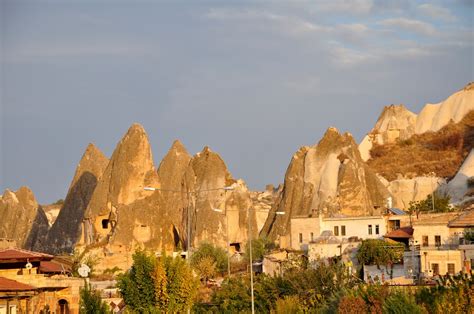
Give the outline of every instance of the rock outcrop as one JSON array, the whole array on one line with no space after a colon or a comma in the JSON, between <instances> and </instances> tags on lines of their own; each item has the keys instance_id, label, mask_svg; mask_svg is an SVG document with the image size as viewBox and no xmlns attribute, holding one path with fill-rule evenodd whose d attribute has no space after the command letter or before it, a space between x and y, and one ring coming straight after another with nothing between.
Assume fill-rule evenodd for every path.
<instances>
[{"instance_id":1,"label":"rock outcrop","mask_svg":"<svg viewBox=\"0 0 474 314\"><path fill-rule=\"evenodd\" d=\"M403 105L392 105L384 107L384 108L373 129L365 137L359 146L362 159L365 161L370 158L370 151L375 143L379 145L394 143L399 140L405 140L411 137L415 132L415 128L417 119L417 115L409 110Z\"/></svg>"},{"instance_id":2,"label":"rock outcrop","mask_svg":"<svg viewBox=\"0 0 474 314\"><path fill-rule=\"evenodd\" d=\"M279 235L286 235L289 231L289 223L291 218L297 216L320 215L329 216L341 215L354 216L372 215L379 212L389 194L387 190L377 177L366 165L360 155L357 144L349 133L341 134L334 128L329 128L319 143L311 147L302 147L295 153L286 172L284 186L281 196L273 208L261 233L275 238ZM276 216L275 211L284 211L285 215Z\"/></svg>"},{"instance_id":3,"label":"rock outcrop","mask_svg":"<svg viewBox=\"0 0 474 314\"><path fill-rule=\"evenodd\" d=\"M107 242L113 233L120 214L124 217L128 216L127 212L118 213L119 207L129 205L138 200L144 198L149 194L144 189L145 186L158 186L158 181L157 174L154 167L150 144L146 133L142 126L138 124L133 124L118 144L115 149L106 168L97 184L85 213L84 239L83 240L86 244L95 243L105 240ZM144 220L149 218L143 217Z\"/></svg>"},{"instance_id":4,"label":"rock outcrop","mask_svg":"<svg viewBox=\"0 0 474 314\"><path fill-rule=\"evenodd\" d=\"M423 200L427 198L427 196L438 190L442 186L447 182L444 179L432 176L420 176L411 179L405 178L397 179L387 183L387 187L392 197L393 203L393 207L402 209L407 211L410 206L410 202Z\"/></svg>"},{"instance_id":5,"label":"rock outcrop","mask_svg":"<svg viewBox=\"0 0 474 314\"><path fill-rule=\"evenodd\" d=\"M474 82L471 82L461 90L453 94L444 101L437 104L426 104L418 116L415 129L415 133L418 134L424 133L428 131L437 131L451 122L457 123L463 119L470 111L474 110Z\"/></svg>"},{"instance_id":6,"label":"rock outcrop","mask_svg":"<svg viewBox=\"0 0 474 314\"><path fill-rule=\"evenodd\" d=\"M82 230L81 228L85 211L89 203L98 181L105 169L109 161L99 149L93 144L89 144L86 149L77 167L72 181L69 188L65 201L53 225L49 231L45 240L35 243L35 249L44 251L56 254L65 252L69 253L73 251L75 245L80 239Z\"/></svg>"},{"instance_id":7,"label":"rock outcrop","mask_svg":"<svg viewBox=\"0 0 474 314\"><path fill-rule=\"evenodd\" d=\"M37 239L45 236L48 231L49 227L47 218L42 208L38 204L32 191L27 187L22 187L15 192L6 190L0 200L0 225L0 237L13 240L20 248L31 249Z\"/></svg>"},{"instance_id":8,"label":"rock outcrop","mask_svg":"<svg viewBox=\"0 0 474 314\"><path fill-rule=\"evenodd\" d=\"M464 161L462 165L456 175L447 185L443 190L447 194L451 197L451 201L454 203L461 203L464 199L468 197L466 194L473 186L469 186L468 182L469 178L474 178L474 149L471 149L470 153Z\"/></svg>"}]
</instances>

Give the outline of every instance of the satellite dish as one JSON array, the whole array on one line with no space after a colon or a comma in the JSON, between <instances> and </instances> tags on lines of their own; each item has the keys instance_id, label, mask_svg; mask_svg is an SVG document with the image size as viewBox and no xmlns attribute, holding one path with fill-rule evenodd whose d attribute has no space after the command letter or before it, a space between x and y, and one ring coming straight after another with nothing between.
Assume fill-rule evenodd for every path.
<instances>
[{"instance_id":1,"label":"satellite dish","mask_svg":"<svg viewBox=\"0 0 474 314\"><path fill-rule=\"evenodd\" d=\"M25 268L29 270L30 269L32 269L33 265L29 262L25 265Z\"/></svg>"},{"instance_id":2,"label":"satellite dish","mask_svg":"<svg viewBox=\"0 0 474 314\"><path fill-rule=\"evenodd\" d=\"M78 272L80 276L84 278L88 277L89 274L91 270L86 264L80 264L82 265L78 268Z\"/></svg>"}]
</instances>

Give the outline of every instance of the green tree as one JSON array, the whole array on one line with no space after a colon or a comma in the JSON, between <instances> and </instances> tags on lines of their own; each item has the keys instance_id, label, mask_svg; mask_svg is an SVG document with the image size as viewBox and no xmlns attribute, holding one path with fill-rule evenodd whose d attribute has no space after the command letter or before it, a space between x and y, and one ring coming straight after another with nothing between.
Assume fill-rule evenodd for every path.
<instances>
[{"instance_id":1,"label":"green tree","mask_svg":"<svg viewBox=\"0 0 474 314\"><path fill-rule=\"evenodd\" d=\"M211 257L210 256L206 256L201 258L195 268L199 275L202 280L207 284L208 280L214 276L216 272L216 264L215 260Z\"/></svg>"},{"instance_id":2,"label":"green tree","mask_svg":"<svg viewBox=\"0 0 474 314\"><path fill-rule=\"evenodd\" d=\"M213 259L216 265L217 269L220 273L224 273L227 268L227 261L228 257L227 253L223 248L217 247L207 242L204 242L199 245L198 249L194 252L191 257L191 264L193 268L196 268L201 261L201 259L205 257L209 257Z\"/></svg>"},{"instance_id":3,"label":"green tree","mask_svg":"<svg viewBox=\"0 0 474 314\"><path fill-rule=\"evenodd\" d=\"M411 293L406 291L400 290L396 290L391 292L389 296L385 300L383 306L383 313L390 314L419 314L423 313L423 309L421 306L417 305L415 299Z\"/></svg>"},{"instance_id":4,"label":"green tree","mask_svg":"<svg viewBox=\"0 0 474 314\"><path fill-rule=\"evenodd\" d=\"M144 251L136 251L133 256L133 264L130 270L124 274L119 276L118 279L117 285L123 297L125 303L133 309L140 312L147 312L156 305L155 298L155 285L152 275L154 271L156 263L156 258L150 254Z\"/></svg>"},{"instance_id":5,"label":"green tree","mask_svg":"<svg viewBox=\"0 0 474 314\"><path fill-rule=\"evenodd\" d=\"M255 260L261 260L265 254L271 250L275 247L274 243L267 238L263 237L255 239L252 239L252 259ZM250 241L247 241L245 248L245 259L248 261L250 257Z\"/></svg>"},{"instance_id":6,"label":"green tree","mask_svg":"<svg viewBox=\"0 0 474 314\"><path fill-rule=\"evenodd\" d=\"M152 274L152 278L154 282L155 300L155 306L161 310L165 311L167 308L169 300L168 290L167 287L168 281L165 268L161 259L156 259L154 269Z\"/></svg>"},{"instance_id":7,"label":"green tree","mask_svg":"<svg viewBox=\"0 0 474 314\"><path fill-rule=\"evenodd\" d=\"M428 195L426 199L418 201L414 201L410 202L408 211L411 215L415 214L418 215L423 212L433 212L437 213L454 211L456 209L450 205L450 199L449 195L442 195L438 193L432 194ZM433 196L434 194L434 205L433 202Z\"/></svg>"},{"instance_id":8,"label":"green tree","mask_svg":"<svg viewBox=\"0 0 474 314\"><path fill-rule=\"evenodd\" d=\"M399 262L403 259L404 245L400 243L394 242L388 242L383 240L373 239L366 239L368 240L363 240L356 255L357 258L360 264L365 265L375 265L379 266L384 265L392 265Z\"/></svg>"},{"instance_id":9,"label":"green tree","mask_svg":"<svg viewBox=\"0 0 474 314\"><path fill-rule=\"evenodd\" d=\"M192 307L197 291L199 284L198 280L193 276L192 271L186 261L181 258L164 257L164 261L165 271L166 269L168 300L168 312L183 312Z\"/></svg>"},{"instance_id":10,"label":"green tree","mask_svg":"<svg viewBox=\"0 0 474 314\"><path fill-rule=\"evenodd\" d=\"M124 274L119 276L117 285L123 297L125 302L132 310L143 313L166 312L182 312L192 307L197 291L198 283L187 263L182 258L174 258L165 256L158 259L151 254L144 251L137 251L133 256L133 264L130 270Z\"/></svg>"},{"instance_id":11,"label":"green tree","mask_svg":"<svg viewBox=\"0 0 474 314\"><path fill-rule=\"evenodd\" d=\"M102 314L111 313L106 303L102 301L100 294L97 290L91 288L86 285L85 287L80 289L80 303L79 314L88 314L92 313L97 314Z\"/></svg>"}]
</instances>

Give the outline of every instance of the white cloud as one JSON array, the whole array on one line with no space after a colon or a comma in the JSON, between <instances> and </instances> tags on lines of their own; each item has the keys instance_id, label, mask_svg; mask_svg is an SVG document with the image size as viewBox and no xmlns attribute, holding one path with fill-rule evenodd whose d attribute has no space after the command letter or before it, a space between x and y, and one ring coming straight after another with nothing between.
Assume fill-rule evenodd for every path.
<instances>
[{"instance_id":1,"label":"white cloud","mask_svg":"<svg viewBox=\"0 0 474 314\"><path fill-rule=\"evenodd\" d=\"M399 28L411 32L431 36L436 34L436 30L434 26L428 23L421 21L413 19L403 18L390 18L380 21L378 24L385 26Z\"/></svg>"},{"instance_id":2,"label":"white cloud","mask_svg":"<svg viewBox=\"0 0 474 314\"><path fill-rule=\"evenodd\" d=\"M343 13L347 13L351 15L364 15L370 13L374 5L373 0L335 0L333 1L320 1L315 4L315 8L316 12L326 12Z\"/></svg>"},{"instance_id":3,"label":"white cloud","mask_svg":"<svg viewBox=\"0 0 474 314\"><path fill-rule=\"evenodd\" d=\"M211 8L204 16L210 19L221 20L250 20L272 22L276 25L280 26L280 31L283 31L294 34L302 34L312 32L328 32L332 28L317 24L298 17L282 15L260 10L242 9Z\"/></svg>"},{"instance_id":4,"label":"white cloud","mask_svg":"<svg viewBox=\"0 0 474 314\"><path fill-rule=\"evenodd\" d=\"M418 6L418 10L423 14L430 17L435 19L439 19L444 21L451 22L456 21L456 17L447 9L443 7L432 4L426 3L427 4L422 4Z\"/></svg>"}]
</instances>

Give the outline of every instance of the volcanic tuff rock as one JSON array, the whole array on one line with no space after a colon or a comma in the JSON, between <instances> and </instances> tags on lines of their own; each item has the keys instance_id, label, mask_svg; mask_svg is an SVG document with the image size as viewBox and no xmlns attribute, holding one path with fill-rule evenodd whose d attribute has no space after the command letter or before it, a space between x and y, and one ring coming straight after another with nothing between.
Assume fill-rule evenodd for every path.
<instances>
[{"instance_id":1,"label":"volcanic tuff rock","mask_svg":"<svg viewBox=\"0 0 474 314\"><path fill-rule=\"evenodd\" d=\"M456 203L463 201L467 197L466 193L469 190L468 181L469 178L474 177L474 149L471 149L470 153L463 163L456 175L447 185L443 190L446 193L451 196L451 200Z\"/></svg>"},{"instance_id":2,"label":"volcanic tuff rock","mask_svg":"<svg viewBox=\"0 0 474 314\"><path fill-rule=\"evenodd\" d=\"M95 242L100 239L102 240L109 236L116 224L119 215L118 210L119 206L129 205L134 202L147 196L147 192L143 190L144 186L156 186L158 183L157 175L154 167L150 145L145 131L141 125L137 124L133 124L121 140L117 145L107 166L97 184L85 213L86 222L85 231L85 239L83 239L86 243ZM123 215L126 216L128 212L124 212Z\"/></svg>"},{"instance_id":3,"label":"volcanic tuff rock","mask_svg":"<svg viewBox=\"0 0 474 314\"><path fill-rule=\"evenodd\" d=\"M19 247L30 249L37 239L44 236L47 232L49 227L47 218L43 210L38 204L32 191L27 187L21 187L18 191L14 192L6 190L0 200L0 225L0 237L14 240Z\"/></svg>"},{"instance_id":4,"label":"volcanic tuff rock","mask_svg":"<svg viewBox=\"0 0 474 314\"><path fill-rule=\"evenodd\" d=\"M384 108L373 129L365 137L359 146L362 158L365 161L370 158L370 150L374 143L380 145L393 143L400 139L401 140L405 140L411 137L415 132L415 128L417 117L414 113L410 111L403 105L392 105L384 107Z\"/></svg>"},{"instance_id":5,"label":"volcanic tuff rock","mask_svg":"<svg viewBox=\"0 0 474 314\"><path fill-rule=\"evenodd\" d=\"M428 131L437 131L452 121L456 123L462 120L466 114L474 109L474 82L471 82L461 90L455 93L442 102L435 104L427 104L423 109L418 116L415 131L417 135Z\"/></svg>"},{"instance_id":6,"label":"volcanic tuff rock","mask_svg":"<svg viewBox=\"0 0 474 314\"><path fill-rule=\"evenodd\" d=\"M392 196L393 203L393 207L406 210L410 207L410 202L424 200L429 195L445 184L446 182L443 178L439 178L432 176L419 176L411 179L403 178L394 180L386 184L387 187Z\"/></svg>"},{"instance_id":7,"label":"volcanic tuff rock","mask_svg":"<svg viewBox=\"0 0 474 314\"><path fill-rule=\"evenodd\" d=\"M248 229L247 208L251 206L250 194L244 182L234 180L220 156L206 147L192 158L179 141L175 141L157 170L154 169L150 147L145 131L138 125L133 125L117 146L92 195L84 217L82 238L77 247L93 253L103 253L102 267L117 265L128 267L131 260L129 255L138 247L156 250L174 251L186 248L188 233L188 213L190 218L192 248L204 240L220 245L226 245L227 218L229 223L229 239L231 243L235 242L242 243L247 239ZM257 235L256 215L252 211L251 220L253 234ZM145 186L157 187L155 191L144 190ZM213 211L217 208L222 209L222 213ZM232 191L222 188L232 186Z\"/></svg>"},{"instance_id":8,"label":"volcanic tuff rock","mask_svg":"<svg viewBox=\"0 0 474 314\"><path fill-rule=\"evenodd\" d=\"M76 243L80 240L81 234L81 227L85 212L99 179L104 171L109 161L97 147L93 144L89 144L86 149L76 169L75 174L71 183L64 203L55 222L49 231L46 240L36 243L35 249L44 251L51 253L72 252Z\"/></svg>"},{"instance_id":9,"label":"volcanic tuff rock","mask_svg":"<svg viewBox=\"0 0 474 314\"><path fill-rule=\"evenodd\" d=\"M289 231L289 223L291 217L303 215L322 214L326 216L341 215L353 216L372 215L378 211L377 207L381 206L385 203L385 199L389 194L387 190L377 177L366 165L361 157L356 143L350 133L340 134L336 128L329 128L319 143L313 147L301 147L293 157L286 173L283 191L280 198L272 210L262 231L264 235L270 235L273 239L278 235L286 235ZM275 211L285 211L285 215L279 216L275 215Z\"/></svg>"}]
</instances>

